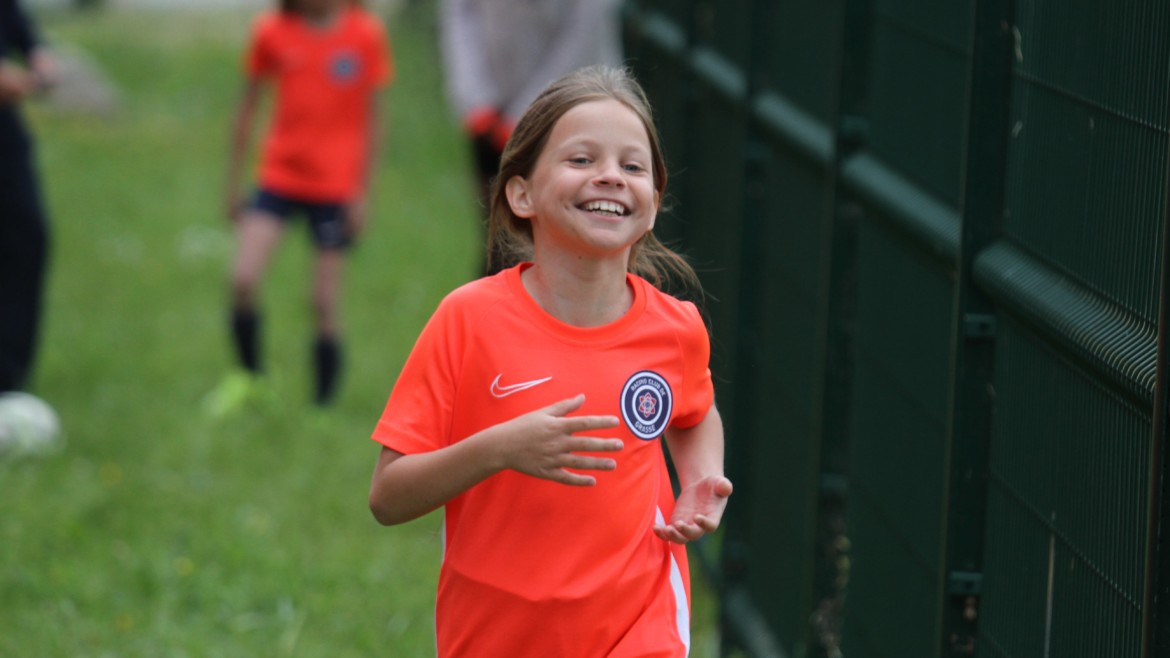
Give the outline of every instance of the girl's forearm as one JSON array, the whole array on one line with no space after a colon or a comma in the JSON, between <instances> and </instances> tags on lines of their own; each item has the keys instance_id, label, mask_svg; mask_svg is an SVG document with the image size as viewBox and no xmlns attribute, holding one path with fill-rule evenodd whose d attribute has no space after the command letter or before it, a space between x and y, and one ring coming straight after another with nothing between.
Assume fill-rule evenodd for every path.
<instances>
[{"instance_id":1,"label":"girl's forearm","mask_svg":"<svg viewBox=\"0 0 1170 658\"><path fill-rule=\"evenodd\" d=\"M464 440L434 451L406 455L384 448L375 469L372 481L369 502L372 513L379 522L385 525L400 524L420 517L438 508L468 489L503 469L493 453L486 430Z\"/></svg>"},{"instance_id":2,"label":"girl's forearm","mask_svg":"<svg viewBox=\"0 0 1170 658\"><path fill-rule=\"evenodd\" d=\"M706 477L724 475L724 438L721 417L716 407L712 405L704 419L691 428L669 430L667 434L667 442L672 461L678 474L682 487Z\"/></svg>"}]
</instances>

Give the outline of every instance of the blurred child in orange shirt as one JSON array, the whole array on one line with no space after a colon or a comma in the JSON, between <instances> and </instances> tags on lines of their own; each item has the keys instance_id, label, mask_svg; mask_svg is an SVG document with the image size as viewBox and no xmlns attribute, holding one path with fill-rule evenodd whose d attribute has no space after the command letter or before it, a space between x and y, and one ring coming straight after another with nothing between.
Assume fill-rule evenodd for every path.
<instances>
[{"instance_id":1,"label":"blurred child in orange shirt","mask_svg":"<svg viewBox=\"0 0 1170 658\"><path fill-rule=\"evenodd\" d=\"M312 347L316 378L315 403L327 404L336 392L342 361L338 306L343 255L366 222L366 197L379 141L379 89L392 81L394 70L386 31L376 17L351 0L283 0L278 10L261 15L255 22L245 60L246 82L236 121L228 166L226 213L235 224L238 248L231 275L231 332L242 372L230 376L208 399L209 412L222 415L248 399L262 369L258 288L264 269L291 219L301 215L307 220L317 254L311 294L317 332ZM262 149L255 193L246 204L240 192L241 171L261 94L271 84L276 94L271 124Z\"/></svg>"}]
</instances>

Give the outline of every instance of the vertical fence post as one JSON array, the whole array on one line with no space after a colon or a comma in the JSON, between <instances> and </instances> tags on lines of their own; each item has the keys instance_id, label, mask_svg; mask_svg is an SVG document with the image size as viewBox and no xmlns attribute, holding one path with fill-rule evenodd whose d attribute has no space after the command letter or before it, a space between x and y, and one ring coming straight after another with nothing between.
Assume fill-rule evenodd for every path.
<instances>
[{"instance_id":1,"label":"vertical fence post","mask_svg":"<svg viewBox=\"0 0 1170 658\"><path fill-rule=\"evenodd\" d=\"M988 451L991 428L995 322L992 302L974 286L972 270L973 259L998 236L1004 207L1005 173L1011 102L1014 0L977 0L974 8L968 93L968 114L962 203L962 229L952 325L952 375L947 434L948 443L947 518L944 571L940 656L974 655L978 621L987 489Z\"/></svg>"},{"instance_id":2,"label":"vertical fence post","mask_svg":"<svg viewBox=\"0 0 1170 658\"><path fill-rule=\"evenodd\" d=\"M756 145L749 127L742 143L729 143L727 147L742 152L744 185L742 222L736 267L738 284L734 299L728 301L735 306L735 346L731 369L734 385L739 388L726 415L731 440L741 444L730 452L728 471L736 485L737 500L729 507L733 520L724 531L722 563L724 586L721 590L720 617L723 631L721 653L727 655L737 648L746 648L752 655L777 656L779 651L769 627L767 612L745 590L745 572L759 578L761 562L767 558L752 551L752 531L748 527L751 515L744 510L758 497L768 495L765 487L759 487L750 464L759 450L756 446L763 428L758 425L754 389L758 363L759 315L757 304L762 303L754 276L766 256L763 245L759 239L761 206L759 197L761 172L766 155ZM745 72L744 115L755 88L756 72L749 68ZM759 28L753 25L744 37L753 42ZM761 10L758 2L751 2L752 17ZM758 56L748 60L758 66Z\"/></svg>"},{"instance_id":3,"label":"vertical fence post","mask_svg":"<svg viewBox=\"0 0 1170 658\"><path fill-rule=\"evenodd\" d=\"M840 77L838 92L830 222L834 223L825 248L822 303L826 309L824 316L826 339L826 372L822 420L827 454L822 473L844 477L848 464L847 452L852 373L853 307L855 295L857 219L861 211L857 203L842 192L840 174L843 162L864 146L867 138L867 73L865 64L870 54L870 12L872 0L846 0L842 18L842 37Z\"/></svg>"},{"instance_id":4,"label":"vertical fence post","mask_svg":"<svg viewBox=\"0 0 1170 658\"><path fill-rule=\"evenodd\" d=\"M1166 476L1170 465L1165 447L1170 410L1170 392L1168 388L1170 373L1170 278L1170 139L1167 143L1163 204L1163 220L1161 246L1156 368L1153 402L1148 484L1150 491L1146 530L1147 544L1145 559L1145 583L1142 602L1142 621L1141 658L1170 655L1170 608L1165 602L1170 595L1170 542L1167 538L1170 521L1165 515L1170 511L1170 491L1167 487ZM1170 122L1170 105L1165 115ZM1170 89L1170 75L1166 83Z\"/></svg>"},{"instance_id":5,"label":"vertical fence post","mask_svg":"<svg viewBox=\"0 0 1170 658\"><path fill-rule=\"evenodd\" d=\"M820 492L817 514L818 536L840 536L833 550L818 550L815 560L814 596L826 609L816 611L819 619L810 653L813 658L835 658L838 654L850 564L847 521L849 456L848 451L853 372L853 349L855 318L857 225L861 211L856 202L843 193L840 177L843 162L866 143L867 64L870 48L870 17L872 0L842 0L840 50L833 133L833 162L831 166L826 219L830 224L822 244L820 287L818 304L823 344L821 355L823 375L816 414L821 443L819 465Z\"/></svg>"}]
</instances>

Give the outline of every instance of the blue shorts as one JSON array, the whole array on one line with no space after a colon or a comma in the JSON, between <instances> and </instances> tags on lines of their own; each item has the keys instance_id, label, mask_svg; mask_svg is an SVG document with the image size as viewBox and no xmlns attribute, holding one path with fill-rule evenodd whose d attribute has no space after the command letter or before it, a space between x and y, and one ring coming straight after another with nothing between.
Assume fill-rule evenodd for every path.
<instances>
[{"instance_id":1,"label":"blue shorts","mask_svg":"<svg viewBox=\"0 0 1170 658\"><path fill-rule=\"evenodd\" d=\"M287 224L295 214L302 214L307 218L313 243L319 250L334 249L343 249L351 245L351 238L345 222L345 204L306 201L290 198L258 187L253 200L251 208L274 216Z\"/></svg>"}]
</instances>

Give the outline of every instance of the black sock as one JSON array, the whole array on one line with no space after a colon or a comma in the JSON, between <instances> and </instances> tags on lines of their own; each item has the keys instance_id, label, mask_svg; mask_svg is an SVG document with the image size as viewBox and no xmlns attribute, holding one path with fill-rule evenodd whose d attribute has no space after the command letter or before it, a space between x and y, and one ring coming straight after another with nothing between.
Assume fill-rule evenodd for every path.
<instances>
[{"instance_id":1,"label":"black sock","mask_svg":"<svg viewBox=\"0 0 1170 658\"><path fill-rule=\"evenodd\" d=\"M319 405L328 404L336 393L342 358L340 342L336 338L323 336L319 336L316 340L313 347L316 376L316 389L315 402Z\"/></svg>"},{"instance_id":2,"label":"black sock","mask_svg":"<svg viewBox=\"0 0 1170 658\"><path fill-rule=\"evenodd\" d=\"M260 373L259 338L259 330L260 318L258 313L251 309L233 309L231 319L231 325L233 340L238 358L242 366L252 373Z\"/></svg>"}]
</instances>

